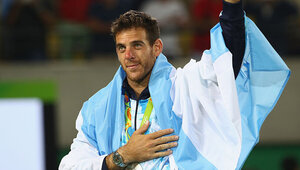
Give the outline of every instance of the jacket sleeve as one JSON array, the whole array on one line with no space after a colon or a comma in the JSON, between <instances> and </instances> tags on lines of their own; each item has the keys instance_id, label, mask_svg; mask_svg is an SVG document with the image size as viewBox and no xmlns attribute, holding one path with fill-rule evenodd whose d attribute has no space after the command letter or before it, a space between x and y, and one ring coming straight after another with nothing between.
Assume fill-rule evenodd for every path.
<instances>
[{"instance_id":1,"label":"jacket sleeve","mask_svg":"<svg viewBox=\"0 0 300 170\"><path fill-rule=\"evenodd\" d=\"M99 156L98 151L93 145L89 143L81 129L82 124L83 120L82 116L80 112L77 118L76 123L76 128L78 132L77 136L73 141L72 145L71 146L71 150L62 160L59 166L59 170L80 170L84 169L95 170L106 169L102 167L104 165L102 165L107 155L103 155Z\"/></svg>"},{"instance_id":2,"label":"jacket sleeve","mask_svg":"<svg viewBox=\"0 0 300 170\"><path fill-rule=\"evenodd\" d=\"M223 37L227 48L229 49L233 56L233 68L235 76L236 77L238 76L241 66L243 59L245 48L245 31L244 16L244 12L242 6L242 0L239 2L235 4L230 3L226 2L223 0L223 10L220 16L220 23L222 30Z\"/></svg>"}]
</instances>

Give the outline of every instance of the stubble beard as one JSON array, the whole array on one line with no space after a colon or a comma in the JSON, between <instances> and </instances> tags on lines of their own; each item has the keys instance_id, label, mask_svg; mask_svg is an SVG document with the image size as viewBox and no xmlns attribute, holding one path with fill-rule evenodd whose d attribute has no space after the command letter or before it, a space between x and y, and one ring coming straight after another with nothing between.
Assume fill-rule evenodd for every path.
<instances>
[{"instance_id":1,"label":"stubble beard","mask_svg":"<svg viewBox=\"0 0 300 170\"><path fill-rule=\"evenodd\" d=\"M128 79L132 82L136 84L143 85L141 84L147 83L148 86L148 84L150 79L150 75L154 66L155 62L154 60L154 64L153 62L151 69L146 72L146 74L139 78L137 77L138 78L134 78L130 76L127 75L131 75L126 72L127 78ZM151 49L150 55L151 57L153 56L153 52Z\"/></svg>"}]
</instances>

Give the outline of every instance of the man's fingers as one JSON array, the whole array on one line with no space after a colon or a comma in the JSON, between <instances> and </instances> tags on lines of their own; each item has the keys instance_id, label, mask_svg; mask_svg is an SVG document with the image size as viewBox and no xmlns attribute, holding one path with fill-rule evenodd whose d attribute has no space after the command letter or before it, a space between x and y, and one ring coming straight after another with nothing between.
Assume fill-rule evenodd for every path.
<instances>
[{"instance_id":1,"label":"man's fingers","mask_svg":"<svg viewBox=\"0 0 300 170\"><path fill-rule=\"evenodd\" d=\"M175 135L171 136L167 136L158 138L155 140L155 144L159 145L162 144L169 142L176 141L180 138L179 137Z\"/></svg>"},{"instance_id":2,"label":"man's fingers","mask_svg":"<svg viewBox=\"0 0 300 170\"><path fill-rule=\"evenodd\" d=\"M151 138L155 139L163 136L166 135L173 133L175 131L172 129L163 129L165 130L160 130L156 132L149 134L151 137Z\"/></svg>"},{"instance_id":3,"label":"man's fingers","mask_svg":"<svg viewBox=\"0 0 300 170\"><path fill-rule=\"evenodd\" d=\"M140 134L144 134L147 130L149 127L150 122L148 121L146 121L144 125L139 128L139 129L135 131L135 133Z\"/></svg>"},{"instance_id":4,"label":"man's fingers","mask_svg":"<svg viewBox=\"0 0 300 170\"><path fill-rule=\"evenodd\" d=\"M173 142L171 143L167 143L155 146L154 149L155 152L164 151L162 150L170 149L177 146L179 144L177 142Z\"/></svg>"},{"instance_id":5,"label":"man's fingers","mask_svg":"<svg viewBox=\"0 0 300 170\"><path fill-rule=\"evenodd\" d=\"M167 151L156 152L153 156L152 159L158 158L161 157L167 156L171 154L172 154L172 150L168 149Z\"/></svg>"}]
</instances>

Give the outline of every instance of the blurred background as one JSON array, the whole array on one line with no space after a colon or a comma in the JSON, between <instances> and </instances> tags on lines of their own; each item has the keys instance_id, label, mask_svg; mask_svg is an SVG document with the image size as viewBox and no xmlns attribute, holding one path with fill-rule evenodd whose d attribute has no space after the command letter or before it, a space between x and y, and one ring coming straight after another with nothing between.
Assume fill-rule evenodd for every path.
<instances>
[{"instance_id":1,"label":"blurred background","mask_svg":"<svg viewBox=\"0 0 300 170\"><path fill-rule=\"evenodd\" d=\"M200 59L203 50L209 49L209 31L218 21L219 14L222 9L222 0L216 0L0 0L0 105L2 100L20 98L40 101L42 109L42 120L37 121L43 131L39 132L25 131L21 133L38 133L44 135L43 139L38 140L43 143L42 153L44 156L46 170L56 169L62 157L68 153L73 139L76 135L75 121L82 105L89 97L102 88L111 80L119 65L115 52L113 39L110 35L110 24L121 14L131 9L144 11L158 19L161 30L161 37L164 43L164 53L175 67L182 67L192 58ZM243 0L245 12L258 26L292 71L290 79L279 101L262 126L260 142L250 154L244 166L244 170L281 169L299 169L300 157L300 116L299 112L300 80L296 75L300 75L300 0ZM5 121L7 115L12 113L0 109L0 120ZM0 147L0 166L9 157L2 154ZM12 138L19 146L26 137L21 139ZM13 120L10 126L22 129ZM0 143L6 138L0 135ZM2 131L7 131L4 126L0 126ZM25 115L24 122L30 122ZM36 146L25 145L29 147L36 148Z\"/></svg>"}]
</instances>

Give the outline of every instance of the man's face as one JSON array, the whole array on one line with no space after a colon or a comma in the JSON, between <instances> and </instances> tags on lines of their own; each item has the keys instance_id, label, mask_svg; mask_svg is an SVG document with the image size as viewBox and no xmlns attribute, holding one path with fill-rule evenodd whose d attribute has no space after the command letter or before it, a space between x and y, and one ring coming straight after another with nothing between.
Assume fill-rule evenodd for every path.
<instances>
[{"instance_id":1,"label":"man's face","mask_svg":"<svg viewBox=\"0 0 300 170\"><path fill-rule=\"evenodd\" d=\"M152 47L148 42L147 37L146 31L142 28L131 28L122 31L116 34L116 49L118 57L122 67L127 74L127 78L129 83L137 83L139 84L144 82L148 83L150 77L151 71L157 57L162 50L158 48L160 44L162 49L162 45L160 40L156 41Z\"/></svg>"}]
</instances>

